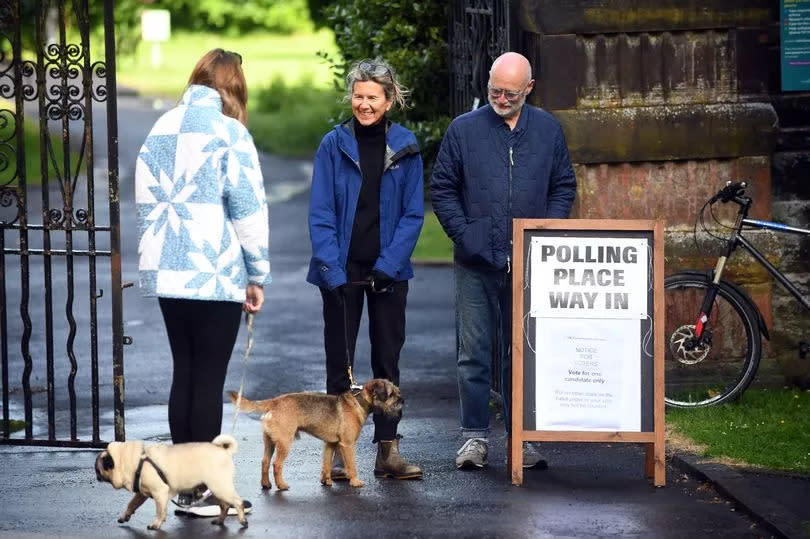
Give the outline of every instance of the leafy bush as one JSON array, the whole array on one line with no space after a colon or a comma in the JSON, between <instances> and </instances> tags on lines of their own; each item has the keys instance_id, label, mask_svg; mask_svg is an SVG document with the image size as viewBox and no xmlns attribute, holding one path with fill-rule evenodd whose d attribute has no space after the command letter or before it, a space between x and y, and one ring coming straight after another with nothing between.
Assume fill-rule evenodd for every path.
<instances>
[{"instance_id":1,"label":"leafy bush","mask_svg":"<svg viewBox=\"0 0 810 539\"><path fill-rule=\"evenodd\" d=\"M311 105L319 101L326 100L335 105L333 108L338 108L342 94L332 89L326 90L316 86L312 73L306 73L295 83L290 83L277 74L268 86L258 89L251 94L251 100L256 109L268 113L281 111L300 103Z\"/></svg>"},{"instance_id":2,"label":"leafy bush","mask_svg":"<svg viewBox=\"0 0 810 539\"><path fill-rule=\"evenodd\" d=\"M307 0L310 17L317 29L326 27L327 23L326 17L324 11L327 6L331 3L331 0Z\"/></svg>"},{"instance_id":3,"label":"leafy bush","mask_svg":"<svg viewBox=\"0 0 810 539\"><path fill-rule=\"evenodd\" d=\"M330 4L324 10L325 17L335 32L337 45L344 60L330 59L336 75L336 85L342 88L345 75L352 62L365 58L381 57L392 65L400 81L411 90L409 109L392 114L392 119L402 123L416 134L423 152L426 175L430 173L444 131L449 123L449 73L447 62L448 1L439 0L342 0Z\"/></svg>"},{"instance_id":4,"label":"leafy bush","mask_svg":"<svg viewBox=\"0 0 810 539\"><path fill-rule=\"evenodd\" d=\"M310 78L293 85L286 83L279 77L275 77L269 86L257 90L251 94L249 124L250 130L258 147L275 154L287 156L306 157L313 155L321 139L332 127L339 115L348 115L348 105L340 102L342 94L333 89L325 89L314 87Z\"/></svg>"}]
</instances>

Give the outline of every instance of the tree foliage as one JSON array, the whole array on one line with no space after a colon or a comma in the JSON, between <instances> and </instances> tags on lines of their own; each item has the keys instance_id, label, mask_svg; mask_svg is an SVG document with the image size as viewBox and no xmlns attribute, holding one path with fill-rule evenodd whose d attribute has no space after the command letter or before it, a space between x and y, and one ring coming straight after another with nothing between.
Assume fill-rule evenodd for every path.
<instances>
[{"instance_id":1,"label":"tree foliage","mask_svg":"<svg viewBox=\"0 0 810 539\"><path fill-rule=\"evenodd\" d=\"M316 28L322 28L326 26L328 22L326 16L325 10L332 0L307 0L309 10L310 18L313 22Z\"/></svg>"},{"instance_id":2,"label":"tree foliage","mask_svg":"<svg viewBox=\"0 0 810 539\"><path fill-rule=\"evenodd\" d=\"M410 108L394 115L396 119L414 131L420 142L428 173L435 158L441 138L449 122L449 73L447 63L448 2L440 0L341 0L327 6L324 11L326 19L335 32L337 46L342 55L343 62L332 61L338 79L336 83L342 86L344 77L351 63L364 58L381 57L392 65L400 81L410 89Z\"/></svg>"},{"instance_id":3,"label":"tree foliage","mask_svg":"<svg viewBox=\"0 0 810 539\"><path fill-rule=\"evenodd\" d=\"M283 33L311 30L312 24L308 16L308 0L154 0L149 7L167 9L172 12L172 23L173 27L197 30L220 30L233 33L257 30L262 30Z\"/></svg>"},{"instance_id":4,"label":"tree foliage","mask_svg":"<svg viewBox=\"0 0 810 539\"><path fill-rule=\"evenodd\" d=\"M145 9L165 9L171 12L171 29L218 31L233 34L250 31L268 31L282 33L311 30L313 25L309 16L309 4L319 0L116 0L114 4L115 32L118 54L125 54L134 49L140 38L140 14ZM21 0L19 5L23 47L28 50L36 50L36 0ZM104 2L100 0L88 0L87 5L91 31L98 35L102 34L104 26ZM65 24L68 31L78 31L79 20L74 10L77 6L83 11L84 2L66 2L64 6L65 12ZM51 4L51 17L56 17L55 4ZM49 23L46 15L46 28Z\"/></svg>"},{"instance_id":5,"label":"tree foliage","mask_svg":"<svg viewBox=\"0 0 810 539\"><path fill-rule=\"evenodd\" d=\"M64 7L64 22L68 41L78 43L81 23L87 23L90 36L96 37L100 43L104 30L104 1L88 1L85 20L84 2L65 2ZM116 0L114 8L116 48L118 52L133 50L140 38L140 14L144 4L143 0ZM37 35L37 10L35 0L21 0L18 6L20 36L22 48L30 54L38 50ZM45 5L46 12L42 20L43 24L41 39L46 43L58 42L59 38L58 12L55 4ZM10 47L11 43L2 44ZM11 11L7 16L11 19Z\"/></svg>"}]
</instances>

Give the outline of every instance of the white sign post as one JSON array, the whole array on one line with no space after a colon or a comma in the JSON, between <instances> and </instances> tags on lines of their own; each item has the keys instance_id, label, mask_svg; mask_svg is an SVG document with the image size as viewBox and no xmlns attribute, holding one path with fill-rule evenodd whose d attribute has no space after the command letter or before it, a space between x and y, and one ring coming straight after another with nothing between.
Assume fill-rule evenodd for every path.
<instances>
[{"instance_id":1,"label":"white sign post","mask_svg":"<svg viewBox=\"0 0 810 539\"><path fill-rule=\"evenodd\" d=\"M151 65L153 69L158 69L162 64L162 60L160 43L168 41L170 37L170 14L169 10L152 9L142 11L141 17L142 37L143 41L147 42L152 44L151 57Z\"/></svg>"}]
</instances>

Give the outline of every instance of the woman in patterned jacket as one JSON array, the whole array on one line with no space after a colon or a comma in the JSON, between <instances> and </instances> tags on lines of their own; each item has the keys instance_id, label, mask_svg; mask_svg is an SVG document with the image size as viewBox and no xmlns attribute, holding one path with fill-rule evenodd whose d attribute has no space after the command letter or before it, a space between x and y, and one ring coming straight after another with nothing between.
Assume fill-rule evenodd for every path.
<instances>
[{"instance_id":1,"label":"woman in patterned jacket","mask_svg":"<svg viewBox=\"0 0 810 539\"><path fill-rule=\"evenodd\" d=\"M139 230L139 276L141 290L146 297L158 297L172 351L173 372L169 403L169 422L173 443L210 441L220 433L223 409L223 389L227 367L239 329L241 310L257 314L264 301L263 286L270 282L268 211L261 170L253 140L246 127L247 89L239 54L216 48L203 56L194 69L180 104L160 117L141 148L136 165L136 201ZM188 511L197 514L206 512L198 506ZM218 506L211 509L212 517L219 513ZM180 501L190 501L181 495Z\"/></svg>"}]
</instances>

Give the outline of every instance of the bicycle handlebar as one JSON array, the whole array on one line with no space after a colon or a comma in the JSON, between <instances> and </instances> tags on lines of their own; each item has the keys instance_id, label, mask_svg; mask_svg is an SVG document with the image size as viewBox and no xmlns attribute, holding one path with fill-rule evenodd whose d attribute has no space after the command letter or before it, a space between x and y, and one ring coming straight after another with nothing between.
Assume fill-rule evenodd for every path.
<instances>
[{"instance_id":1,"label":"bicycle handlebar","mask_svg":"<svg viewBox=\"0 0 810 539\"><path fill-rule=\"evenodd\" d=\"M741 182L734 182L728 181L724 187L709 199L709 204L712 204L719 200L723 203L727 203L734 200L738 197L743 195L747 187L747 183L743 181Z\"/></svg>"}]
</instances>

